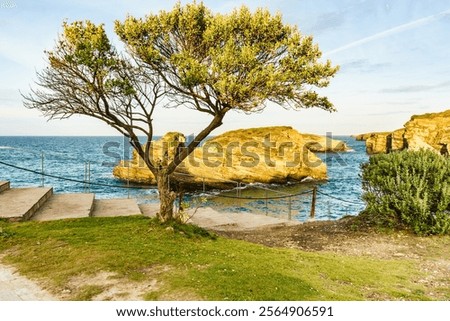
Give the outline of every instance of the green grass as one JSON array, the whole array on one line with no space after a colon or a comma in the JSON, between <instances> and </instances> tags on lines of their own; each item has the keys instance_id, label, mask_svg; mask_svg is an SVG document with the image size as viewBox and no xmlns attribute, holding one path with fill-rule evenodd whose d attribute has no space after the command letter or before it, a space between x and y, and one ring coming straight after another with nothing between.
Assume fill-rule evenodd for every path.
<instances>
[{"instance_id":1,"label":"green grass","mask_svg":"<svg viewBox=\"0 0 450 321\"><path fill-rule=\"evenodd\" d=\"M427 300L424 288L412 281L421 277L414 263L407 260L379 260L363 257L355 257L332 253L309 253L296 250L270 248L245 242L216 237L196 227L163 226L153 220L142 217L120 217L116 218L94 218L48 222L0 223L0 252L6 253L3 261L14 265L26 276L43 280L57 293L75 276L94 275L102 271L115 273L117 278L124 278L130 282L144 282L149 279L157 279L159 287L145 294L145 299L154 300L172 298L216 300L351 300L388 299ZM88 300L103 290L99 285L86 285L73 292L71 299Z\"/></svg>"},{"instance_id":2,"label":"green grass","mask_svg":"<svg viewBox=\"0 0 450 321\"><path fill-rule=\"evenodd\" d=\"M102 293L104 289L100 286L96 285L88 285L80 288L76 295L73 298L74 301L88 301L90 300L97 295Z\"/></svg>"}]
</instances>

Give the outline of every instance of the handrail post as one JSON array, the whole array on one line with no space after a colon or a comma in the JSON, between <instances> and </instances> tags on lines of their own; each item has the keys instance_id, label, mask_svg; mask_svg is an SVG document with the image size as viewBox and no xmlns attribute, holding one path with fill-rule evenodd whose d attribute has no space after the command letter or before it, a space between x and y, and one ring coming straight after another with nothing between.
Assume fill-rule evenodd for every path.
<instances>
[{"instance_id":1,"label":"handrail post","mask_svg":"<svg viewBox=\"0 0 450 321\"><path fill-rule=\"evenodd\" d=\"M329 221L331 218L331 209L330 202L331 201L327 200L327 214Z\"/></svg>"},{"instance_id":2,"label":"handrail post","mask_svg":"<svg viewBox=\"0 0 450 321\"><path fill-rule=\"evenodd\" d=\"M266 213L266 217L268 214L268 192L269 191L265 190L265 203Z\"/></svg>"},{"instance_id":3,"label":"handrail post","mask_svg":"<svg viewBox=\"0 0 450 321\"><path fill-rule=\"evenodd\" d=\"M128 200L130 197L130 160L127 160L128 169L127 178L127 188Z\"/></svg>"},{"instance_id":4,"label":"handrail post","mask_svg":"<svg viewBox=\"0 0 450 321\"><path fill-rule=\"evenodd\" d=\"M291 208L292 197L290 196L289 195L289 199L288 202L289 200L288 209L288 220L291 220L291 210L292 206Z\"/></svg>"},{"instance_id":5,"label":"handrail post","mask_svg":"<svg viewBox=\"0 0 450 321\"><path fill-rule=\"evenodd\" d=\"M88 193L90 193L90 182L91 178L90 165L90 161L88 161Z\"/></svg>"},{"instance_id":6,"label":"handrail post","mask_svg":"<svg viewBox=\"0 0 450 321\"><path fill-rule=\"evenodd\" d=\"M240 209L242 206L242 201L241 199L242 195L241 186L241 182L238 182L238 197L239 195L238 204Z\"/></svg>"},{"instance_id":7,"label":"handrail post","mask_svg":"<svg viewBox=\"0 0 450 321\"><path fill-rule=\"evenodd\" d=\"M87 182L87 164L88 163L84 162L84 180L83 178L84 183L83 188L83 192L86 193L87 189L86 180Z\"/></svg>"},{"instance_id":8,"label":"handrail post","mask_svg":"<svg viewBox=\"0 0 450 321\"><path fill-rule=\"evenodd\" d=\"M316 185L313 189L312 200L310 214L310 218L314 218L315 216L316 199L317 193L317 189Z\"/></svg>"},{"instance_id":9,"label":"handrail post","mask_svg":"<svg viewBox=\"0 0 450 321\"><path fill-rule=\"evenodd\" d=\"M44 187L44 179L45 181L44 174L44 152L41 152L41 174L42 172L41 179L41 186Z\"/></svg>"}]
</instances>

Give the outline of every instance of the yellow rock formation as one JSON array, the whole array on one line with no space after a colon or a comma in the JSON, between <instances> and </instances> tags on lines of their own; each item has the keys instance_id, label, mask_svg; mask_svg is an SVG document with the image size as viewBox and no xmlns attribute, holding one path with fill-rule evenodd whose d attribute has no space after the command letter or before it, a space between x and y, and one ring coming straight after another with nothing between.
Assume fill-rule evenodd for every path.
<instances>
[{"instance_id":1,"label":"yellow rock formation","mask_svg":"<svg viewBox=\"0 0 450 321\"><path fill-rule=\"evenodd\" d=\"M384 153L392 151L396 151L406 149L411 150L428 149L440 152L444 146L450 145L450 109L443 112L412 116L410 120L404 125L404 127L393 132L373 133L362 134L354 137L358 140L365 140L367 153L371 154Z\"/></svg>"},{"instance_id":2,"label":"yellow rock formation","mask_svg":"<svg viewBox=\"0 0 450 321\"><path fill-rule=\"evenodd\" d=\"M326 179L326 165L311 151L344 151L348 149L345 143L320 136L300 133L290 127L282 126L278 127L255 128L230 131L206 141L191 154L177 169L172 178L178 182L184 184L189 188L227 188L236 186L236 182L247 183L285 183L289 181L300 181L308 177L318 180ZM150 151L150 156L155 163L164 166L173 158L178 149L185 141L185 137L179 133L168 133L159 140L152 143ZM155 184L153 175L146 167L143 161L134 152L133 159L130 163L122 162L114 168L113 175L122 180L129 179L134 182Z\"/></svg>"}]
</instances>

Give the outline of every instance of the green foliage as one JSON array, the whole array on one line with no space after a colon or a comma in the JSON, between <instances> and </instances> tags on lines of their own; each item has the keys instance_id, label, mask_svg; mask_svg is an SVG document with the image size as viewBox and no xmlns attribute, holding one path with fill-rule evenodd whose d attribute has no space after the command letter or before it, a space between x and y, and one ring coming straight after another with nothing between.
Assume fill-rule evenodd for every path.
<instances>
[{"instance_id":1,"label":"green foliage","mask_svg":"<svg viewBox=\"0 0 450 321\"><path fill-rule=\"evenodd\" d=\"M11 238L13 235L14 237L14 233L1 226L0 227L0 239L4 239Z\"/></svg>"},{"instance_id":2,"label":"green foliage","mask_svg":"<svg viewBox=\"0 0 450 321\"><path fill-rule=\"evenodd\" d=\"M122 57L111 44L105 31L103 25L97 25L88 20L69 23L63 22L63 30L53 50L45 52L49 66L42 71L37 73L39 89L32 90L32 95L24 96L24 104L27 108L38 109L51 118L66 118L76 114L86 115L100 119L124 133L127 127L127 117L130 118L132 107L139 98L137 94L140 88L139 79L134 68L129 61Z\"/></svg>"},{"instance_id":3,"label":"green foliage","mask_svg":"<svg viewBox=\"0 0 450 321\"><path fill-rule=\"evenodd\" d=\"M63 22L63 34L60 38L58 44L54 50L47 53L50 64L55 70L59 70L64 73L78 79L83 83L87 91L94 97L94 92L104 92L106 95L119 92L123 95L128 96L135 93L129 79L123 74L129 66L127 66L125 60L121 59L115 49L111 44L105 31L103 25L96 25L88 20L84 21L76 21L72 23Z\"/></svg>"},{"instance_id":4,"label":"green foliage","mask_svg":"<svg viewBox=\"0 0 450 321\"><path fill-rule=\"evenodd\" d=\"M317 107L332 111L333 106L326 97L320 97L311 87L326 87L338 69L328 61L320 63L321 52L310 36L303 36L295 26L284 24L280 14L272 15L267 9L258 9L252 13L245 5L227 14L214 14L202 3L194 3L183 6L179 3L170 11L162 11L157 14L152 14L140 19L129 17L123 22L116 21L116 32L131 51L145 66L161 75L163 80L174 90L174 94L194 98L197 110L200 103L207 110L221 109L225 107L251 112L263 108L266 101L271 100L287 107Z\"/></svg>"},{"instance_id":5,"label":"green foliage","mask_svg":"<svg viewBox=\"0 0 450 321\"><path fill-rule=\"evenodd\" d=\"M362 215L378 226L408 228L418 235L443 234L450 233L450 158L446 158L428 150L422 150L416 152L408 151L372 156L368 163L362 165L363 190L364 190L363 198L367 202L367 206Z\"/></svg>"},{"instance_id":6,"label":"green foliage","mask_svg":"<svg viewBox=\"0 0 450 321\"><path fill-rule=\"evenodd\" d=\"M183 222L178 222L174 220L167 222L160 225L164 226L174 229L172 230L176 233L182 234L188 238L203 238L212 240L216 240L217 239L217 235L213 233L212 233L207 230L196 225L190 224L186 224Z\"/></svg>"},{"instance_id":7,"label":"green foliage","mask_svg":"<svg viewBox=\"0 0 450 321\"><path fill-rule=\"evenodd\" d=\"M59 46L65 49L66 53L64 56L64 60L75 65L83 65L94 69L98 69L109 66L114 66L117 62L114 51L105 32L103 25L96 25L89 21L77 21L70 24L66 22L63 25L63 37L60 39ZM49 57L54 57L51 53Z\"/></svg>"}]
</instances>

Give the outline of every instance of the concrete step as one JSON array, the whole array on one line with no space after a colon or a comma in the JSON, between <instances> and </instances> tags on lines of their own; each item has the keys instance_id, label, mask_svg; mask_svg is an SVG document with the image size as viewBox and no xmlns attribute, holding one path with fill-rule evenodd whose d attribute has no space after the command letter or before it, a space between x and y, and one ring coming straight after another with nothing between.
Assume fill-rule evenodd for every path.
<instances>
[{"instance_id":1,"label":"concrete step","mask_svg":"<svg viewBox=\"0 0 450 321\"><path fill-rule=\"evenodd\" d=\"M0 193L2 192L10 189L10 182L8 181L0 181Z\"/></svg>"},{"instance_id":2,"label":"concrete step","mask_svg":"<svg viewBox=\"0 0 450 321\"><path fill-rule=\"evenodd\" d=\"M46 221L64 219L90 217L94 203L94 194L88 193L90 194L54 194L48 201L31 219L35 221Z\"/></svg>"},{"instance_id":3,"label":"concrete step","mask_svg":"<svg viewBox=\"0 0 450 321\"><path fill-rule=\"evenodd\" d=\"M53 194L53 188L49 187L43 187L39 188L14 188L3 191L0 195L0 217L12 221L25 221L30 219L39 209Z\"/></svg>"},{"instance_id":4,"label":"concrete step","mask_svg":"<svg viewBox=\"0 0 450 321\"><path fill-rule=\"evenodd\" d=\"M104 199L100 200L94 200L94 208L92 214L93 217L108 217L121 216L142 215L141 211L135 199Z\"/></svg>"}]
</instances>

